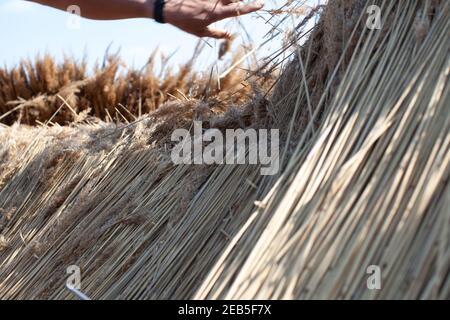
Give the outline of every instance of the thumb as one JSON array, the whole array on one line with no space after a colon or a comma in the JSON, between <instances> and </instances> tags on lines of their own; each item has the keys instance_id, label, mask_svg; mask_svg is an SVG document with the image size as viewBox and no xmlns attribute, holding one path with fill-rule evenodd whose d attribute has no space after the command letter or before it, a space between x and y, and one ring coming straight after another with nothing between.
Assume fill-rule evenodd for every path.
<instances>
[{"instance_id":1,"label":"thumb","mask_svg":"<svg viewBox=\"0 0 450 320\"><path fill-rule=\"evenodd\" d=\"M201 33L201 35L199 36L205 37L209 37L219 39L229 39L232 37L231 33L225 30L221 29L216 29L208 27Z\"/></svg>"},{"instance_id":2,"label":"thumb","mask_svg":"<svg viewBox=\"0 0 450 320\"><path fill-rule=\"evenodd\" d=\"M219 15L221 18L234 17L254 12L260 9L264 6L264 1L260 0L255 1L250 3L234 2L227 5L223 6L221 11Z\"/></svg>"}]
</instances>

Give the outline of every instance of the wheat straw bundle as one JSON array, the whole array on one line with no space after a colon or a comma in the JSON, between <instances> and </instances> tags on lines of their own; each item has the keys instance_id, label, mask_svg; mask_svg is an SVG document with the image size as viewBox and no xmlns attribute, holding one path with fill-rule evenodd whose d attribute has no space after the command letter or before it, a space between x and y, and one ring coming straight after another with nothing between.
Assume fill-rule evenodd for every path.
<instances>
[{"instance_id":1,"label":"wheat straw bundle","mask_svg":"<svg viewBox=\"0 0 450 320\"><path fill-rule=\"evenodd\" d=\"M68 100L56 83L50 96L6 99L0 112L12 116L30 106L51 105L48 116L37 119L42 125L31 127L17 124L0 129L0 299L70 299L75 297L65 287L68 265L80 265L82 273L82 291L92 299L173 299L188 298L305 299L450 298L450 190L449 183L450 167L449 58L450 4L445 1L373 1L383 10L381 29L367 29L367 1L332 1L327 7L312 10L311 17L320 12L320 20L312 30L303 30L304 24L297 26L280 51L272 54L269 60L286 53L287 66L268 94L257 88L250 101L234 100L239 108L221 106L215 111L205 107L205 102L178 96L179 100L166 103L148 115L139 118L139 103L132 103L134 109L121 110L123 123L106 122L80 115L79 100ZM282 166L279 175L261 177L259 165L174 165L170 158L170 133L177 128L190 128L195 118L222 130L229 127L280 128ZM368 266L379 266L382 276L380 290L368 290ZM60 126L56 118L60 107L80 119L69 125ZM85 81L83 68L71 66L71 81ZM93 104L101 112L106 99ZM151 99L152 94L140 96L139 89L135 97ZM301 39L307 34L310 38L300 46ZM117 92L120 86L108 77ZM156 109L153 101L145 111ZM210 99L221 100L220 93ZM299 3L290 10L299 10Z\"/></svg>"}]
</instances>

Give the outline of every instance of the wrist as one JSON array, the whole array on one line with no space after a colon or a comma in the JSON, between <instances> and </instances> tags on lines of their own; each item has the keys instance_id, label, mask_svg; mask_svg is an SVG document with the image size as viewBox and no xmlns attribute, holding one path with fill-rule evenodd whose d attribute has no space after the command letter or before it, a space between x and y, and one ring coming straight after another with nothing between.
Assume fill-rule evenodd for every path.
<instances>
[{"instance_id":1,"label":"wrist","mask_svg":"<svg viewBox=\"0 0 450 320\"><path fill-rule=\"evenodd\" d=\"M153 13L153 17L156 22L161 23L165 23L164 13L164 9L166 0L151 0L154 2Z\"/></svg>"},{"instance_id":2,"label":"wrist","mask_svg":"<svg viewBox=\"0 0 450 320\"><path fill-rule=\"evenodd\" d=\"M148 18L154 19L154 1L156 0L145 0L144 3L144 15L147 19Z\"/></svg>"}]
</instances>

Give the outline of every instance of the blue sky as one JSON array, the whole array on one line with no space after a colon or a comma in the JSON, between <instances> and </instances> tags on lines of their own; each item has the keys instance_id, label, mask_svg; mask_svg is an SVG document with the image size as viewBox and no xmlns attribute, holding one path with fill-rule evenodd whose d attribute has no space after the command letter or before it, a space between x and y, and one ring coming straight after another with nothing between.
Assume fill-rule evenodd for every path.
<instances>
[{"instance_id":1,"label":"blue sky","mask_svg":"<svg viewBox=\"0 0 450 320\"><path fill-rule=\"evenodd\" d=\"M97 60L101 60L109 44L112 44L111 53L120 48L122 59L130 66L141 67L147 60L150 53L157 48L162 52L170 54L176 51L171 61L176 64L186 61L191 56L198 39L169 25L161 25L149 19L138 19L115 21L95 21L84 19L80 20L80 29L69 28L71 16L67 13L22 0L0 0L0 38L2 42L2 47L0 51L0 65L12 66L16 64L23 58L33 58L36 54L50 53L59 60L66 54L81 59L85 54L91 66ZM238 18L246 27L256 46L263 41L263 37L270 28L260 16L254 14ZM219 41L208 39L209 46L205 46L204 56L197 68L201 69L211 63L217 56ZM235 31L240 29L236 19L229 19L218 25ZM283 3L285 0L267 0L265 9L274 8ZM245 36L241 31L235 43L236 47ZM270 52L277 43L271 46L264 47L264 51Z\"/></svg>"}]
</instances>

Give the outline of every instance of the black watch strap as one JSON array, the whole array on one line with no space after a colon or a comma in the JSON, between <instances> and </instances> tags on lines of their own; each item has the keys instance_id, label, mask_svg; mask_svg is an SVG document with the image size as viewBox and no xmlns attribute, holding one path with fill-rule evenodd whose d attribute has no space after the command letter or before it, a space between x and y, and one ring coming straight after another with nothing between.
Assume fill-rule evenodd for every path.
<instances>
[{"instance_id":1,"label":"black watch strap","mask_svg":"<svg viewBox=\"0 0 450 320\"><path fill-rule=\"evenodd\" d=\"M165 4L165 0L155 0L154 5L154 20L160 23L165 23L163 13L164 6Z\"/></svg>"}]
</instances>

